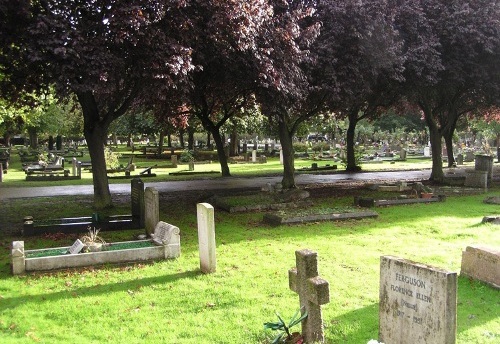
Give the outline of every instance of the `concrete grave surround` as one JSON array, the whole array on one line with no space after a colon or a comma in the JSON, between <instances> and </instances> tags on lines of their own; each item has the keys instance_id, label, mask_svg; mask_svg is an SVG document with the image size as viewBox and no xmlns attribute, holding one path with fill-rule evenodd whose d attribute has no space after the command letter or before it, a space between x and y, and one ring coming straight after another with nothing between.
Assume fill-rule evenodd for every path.
<instances>
[{"instance_id":1,"label":"concrete grave surround","mask_svg":"<svg viewBox=\"0 0 500 344\"><path fill-rule=\"evenodd\" d=\"M212 273L216 271L216 250L215 231L214 210L213 206L207 203L199 203L197 206L198 239L199 243L200 270L204 273Z\"/></svg>"},{"instance_id":2,"label":"concrete grave surround","mask_svg":"<svg viewBox=\"0 0 500 344\"><path fill-rule=\"evenodd\" d=\"M305 343L324 342L323 324L321 310L321 305L329 303L329 285L327 281L318 276L317 259L317 253L307 249L295 251L296 261L296 267L289 270L289 288L299 294L300 307L302 312L307 311L308 317L302 321L302 333Z\"/></svg>"},{"instance_id":3,"label":"concrete grave surround","mask_svg":"<svg viewBox=\"0 0 500 344\"><path fill-rule=\"evenodd\" d=\"M456 344L456 332L457 322L456 318L457 302L457 274L452 272L392 256L382 256L380 262L380 293L379 316L379 341L388 344Z\"/></svg>"},{"instance_id":4,"label":"concrete grave surround","mask_svg":"<svg viewBox=\"0 0 500 344\"><path fill-rule=\"evenodd\" d=\"M463 275L486 283L500 290L500 250L489 247L478 245L472 245L467 247L465 251L462 252L461 271L461 275Z\"/></svg>"},{"instance_id":5,"label":"concrete grave surround","mask_svg":"<svg viewBox=\"0 0 500 344\"><path fill-rule=\"evenodd\" d=\"M159 194L157 190L150 187L146 187L144 194L144 204L145 226L146 234L151 234L154 230L159 221Z\"/></svg>"},{"instance_id":6,"label":"concrete grave surround","mask_svg":"<svg viewBox=\"0 0 500 344\"><path fill-rule=\"evenodd\" d=\"M180 256L180 233L179 228L170 225L168 240L163 240L161 245L153 241L156 245L145 247L84 253L70 254L65 253L69 251L70 247L63 247L32 250L24 250L24 241L16 241L12 243L11 264L11 268L13 275L25 274L25 272L40 271L79 267L112 263L120 263L177 258ZM29 258L30 253L36 253L55 249L59 250L62 255ZM138 240L137 243L144 242L151 242L151 240ZM110 244L126 244L131 242L118 242Z\"/></svg>"}]
</instances>

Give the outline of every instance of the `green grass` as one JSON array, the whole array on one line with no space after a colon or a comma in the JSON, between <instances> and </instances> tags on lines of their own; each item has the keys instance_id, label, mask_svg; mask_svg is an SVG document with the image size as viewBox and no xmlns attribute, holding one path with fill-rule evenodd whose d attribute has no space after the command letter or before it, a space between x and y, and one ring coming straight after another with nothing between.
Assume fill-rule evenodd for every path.
<instances>
[{"instance_id":1,"label":"green grass","mask_svg":"<svg viewBox=\"0 0 500 344\"><path fill-rule=\"evenodd\" d=\"M344 222L320 222L295 226L270 227L262 223L262 213L230 214L216 210L217 273L208 275L200 274L199 265L195 205L181 202L160 204L160 218L181 228L182 253L180 259L141 264L95 267L11 277L9 270L9 245L19 237L0 237L0 337L3 343L66 343L74 340L84 343L140 343L269 343L274 334L263 330L263 323L276 320L275 310L288 320L298 308L298 296L288 289L288 269L295 265L295 250L309 248L319 253L319 275L330 282L331 302L323 307L323 314L327 343L365 343L378 337L379 260L381 255L394 255L457 272L460 271L461 253L469 244L481 243L500 248L499 226L481 223L482 216L498 214L498 206L485 204L481 201L489 195L499 195L498 186L486 194L448 197L447 202L378 208L379 218ZM500 291L460 276L458 284L458 320L457 343L498 343L500 336ZM38 217L44 218L78 215L84 211L90 212L91 197L52 199L51 212L42 212ZM37 208L39 200L0 201L0 219L15 217ZM54 239L39 237L25 239L26 249L68 246L79 236L69 235ZM337 207L352 203L352 196L315 199L317 208ZM142 231L101 232L107 242L130 240ZM113 210L117 213L126 213L130 205L121 203Z\"/></svg>"},{"instance_id":2,"label":"green grass","mask_svg":"<svg viewBox=\"0 0 500 344\"><path fill-rule=\"evenodd\" d=\"M58 181L25 181L26 175L22 169L22 165L16 147L11 151L11 159L8 173L4 174L1 187L27 187L53 185L88 185L92 184L92 174L86 170L82 169L82 179L78 180ZM137 166L136 171L131 174L137 174L144 169L151 166L158 165L152 171L158 176L146 179L149 181L163 181L186 180L200 178L196 174L175 176L168 173L170 173L188 170L188 165L180 163L177 168L170 167L170 160L160 160L135 157L134 162ZM233 176L240 177L271 175L283 174L283 167L279 162L279 157L268 158L268 163L264 164L241 163L229 164L230 171ZM410 156L407 161L401 161L378 163L367 163L361 166L365 170L402 170L430 168L432 163L430 158L419 158ZM342 167L340 163L332 160L316 160L305 158L296 158L295 163L295 168L298 173L310 173L305 171L300 171L304 168L310 168L313 163L317 163L319 167L323 167L327 165L338 165L338 171L328 171L328 173L338 173L342 171ZM220 171L220 164L216 161L208 162L195 164L195 171L203 172L214 171ZM122 144L117 150L124 155L119 159L121 165L126 166L129 161L128 155L133 153ZM127 179L109 179L110 184L127 183ZM87 154L76 159L83 161L90 161L90 156ZM71 158L67 158L65 168L71 170ZM217 176L204 175L203 178L216 178ZM124 172L113 174L119 176L124 175ZM137 154L141 153L136 151Z\"/></svg>"}]
</instances>

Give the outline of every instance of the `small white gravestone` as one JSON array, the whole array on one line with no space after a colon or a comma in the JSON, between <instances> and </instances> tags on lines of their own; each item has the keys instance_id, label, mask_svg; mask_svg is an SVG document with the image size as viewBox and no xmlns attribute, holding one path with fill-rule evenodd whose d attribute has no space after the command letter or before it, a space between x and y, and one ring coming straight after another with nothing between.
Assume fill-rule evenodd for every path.
<instances>
[{"instance_id":1,"label":"small white gravestone","mask_svg":"<svg viewBox=\"0 0 500 344\"><path fill-rule=\"evenodd\" d=\"M175 258L180 256L180 229L177 227L159 220L155 228L154 234L152 234L152 242L165 248L165 258Z\"/></svg>"},{"instance_id":2,"label":"small white gravestone","mask_svg":"<svg viewBox=\"0 0 500 344\"><path fill-rule=\"evenodd\" d=\"M13 275L17 275L22 274L26 271L25 264L25 262L24 241L14 241L12 245L11 256L11 268Z\"/></svg>"},{"instance_id":3,"label":"small white gravestone","mask_svg":"<svg viewBox=\"0 0 500 344\"><path fill-rule=\"evenodd\" d=\"M200 266L202 273L212 273L216 271L216 248L215 233L214 210L213 206L207 203L199 203L197 206L197 212L198 232L199 246Z\"/></svg>"},{"instance_id":4,"label":"small white gravestone","mask_svg":"<svg viewBox=\"0 0 500 344\"><path fill-rule=\"evenodd\" d=\"M257 152L256 150L252 150L252 163L256 163L257 161Z\"/></svg>"},{"instance_id":5,"label":"small white gravestone","mask_svg":"<svg viewBox=\"0 0 500 344\"><path fill-rule=\"evenodd\" d=\"M81 252L85 245L83 243L80 239L77 239L73 244L70 248L69 246L68 252L71 254L77 254L80 252Z\"/></svg>"},{"instance_id":6,"label":"small white gravestone","mask_svg":"<svg viewBox=\"0 0 500 344\"><path fill-rule=\"evenodd\" d=\"M284 160L283 151L281 148L279 153L280 155L280 164L282 165L284 164Z\"/></svg>"},{"instance_id":7,"label":"small white gravestone","mask_svg":"<svg viewBox=\"0 0 500 344\"><path fill-rule=\"evenodd\" d=\"M173 233L180 230L179 229L179 228L170 224L161 221L159 222L158 222L152 235L152 238L153 242L158 243L156 244L163 245L167 244L171 241Z\"/></svg>"},{"instance_id":8,"label":"small white gravestone","mask_svg":"<svg viewBox=\"0 0 500 344\"><path fill-rule=\"evenodd\" d=\"M430 147L429 146L425 146L427 147L424 147L424 157L430 157L431 155L430 151Z\"/></svg>"}]
</instances>

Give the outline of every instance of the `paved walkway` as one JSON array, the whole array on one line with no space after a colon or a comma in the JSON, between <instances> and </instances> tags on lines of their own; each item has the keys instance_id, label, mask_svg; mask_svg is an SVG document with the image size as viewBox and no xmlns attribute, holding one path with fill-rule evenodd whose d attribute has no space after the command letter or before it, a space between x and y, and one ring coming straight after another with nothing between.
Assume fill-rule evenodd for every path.
<instances>
[{"instance_id":1,"label":"paved walkway","mask_svg":"<svg viewBox=\"0 0 500 344\"><path fill-rule=\"evenodd\" d=\"M269 183L273 184L281 182L282 176L275 176L273 177L262 177L244 178L236 177L194 180L186 181L148 182L147 178L143 179L146 187L153 187L161 193L171 192L190 191L228 190L235 189L251 189L260 188ZM417 170L415 171L368 172L348 173L320 174L296 174L295 179L298 186L314 184L329 184L344 181L374 181L395 180L418 181L429 179L431 170ZM93 185L54 186L17 188L2 188L0 183L0 200L19 198L28 198L67 195L93 195ZM122 184L110 184L110 192L113 194L130 194L130 182Z\"/></svg>"}]
</instances>

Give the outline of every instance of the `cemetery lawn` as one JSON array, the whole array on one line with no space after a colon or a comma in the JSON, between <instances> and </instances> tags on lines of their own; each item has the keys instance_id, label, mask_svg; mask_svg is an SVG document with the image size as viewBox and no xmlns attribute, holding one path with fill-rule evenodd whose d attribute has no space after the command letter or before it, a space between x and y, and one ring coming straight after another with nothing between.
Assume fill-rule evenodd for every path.
<instances>
[{"instance_id":1,"label":"cemetery lawn","mask_svg":"<svg viewBox=\"0 0 500 344\"><path fill-rule=\"evenodd\" d=\"M137 169L130 174L137 175L146 168L153 167L152 172L157 176L144 179L153 182L182 180L190 180L200 178L200 172L205 179L220 177L220 166L219 161L204 160L195 162L195 172L178 175L174 174L178 172L184 172L188 170L188 164L180 162L177 167L173 168L169 159L154 159L136 156L133 161ZM73 180L41 181L26 181L26 175L22 168L22 163L15 147L12 152L8 171L3 177L2 188L62 185L92 185L92 173L88 170L82 169L81 179ZM238 177L245 177L271 175L282 175L283 167L279 161L279 157L269 157L267 163L230 163L229 167L232 175ZM432 159L412 156L405 161L385 161L381 163L366 163L362 165L362 169L367 171L386 170L399 170L430 169L432 165ZM338 170L329 170L320 173L339 173L343 171L341 163L332 159L323 159L319 160L311 156L310 158L296 158L295 163L296 173L319 173L310 169L312 164L316 163L320 168L337 164ZM117 148L121 155L119 161L122 168L128 164L132 152L122 145ZM109 179L110 184L123 183L129 183L130 179L114 178ZM71 157L66 159L65 169L72 173ZM124 177L125 172L109 173L109 176ZM87 152L83 157L77 157L82 161L90 161L90 157ZM211 152L210 156L216 156L216 152ZM219 172L211 174L205 174L208 172ZM474 163L466 163L472 167ZM179 156L181 151L176 152Z\"/></svg>"},{"instance_id":2,"label":"cemetery lawn","mask_svg":"<svg viewBox=\"0 0 500 344\"><path fill-rule=\"evenodd\" d=\"M482 203L486 197L500 194L500 188L498 184L486 194L448 196L446 202L376 208L379 218L354 221L326 222L274 227L263 224L262 213L228 213L215 209L217 271L209 275L201 274L199 267L195 201L186 199L160 200L160 219L181 228L181 257L175 260L136 264L103 266L15 276L10 275L9 258L11 242L22 237L4 235L6 227L21 221L23 216L37 214L40 219L89 215L92 197L81 196L0 201L0 337L2 343L102 343L270 343L275 334L263 328L263 323L276 320L275 311L288 320L299 307L298 296L288 288L288 270L295 265L295 250L306 248L317 251L319 275L330 283L330 303L323 306L326 343L365 343L378 337L379 268L381 255L394 255L460 273L461 252L469 245L481 243L500 248L500 226L481 223L483 216L499 214L498 206ZM500 291L463 277L458 277L457 343L498 343L500 339ZM323 209L349 207L355 195L377 196L372 191L356 189L342 190L333 189L314 198L315 207ZM43 237L24 238L26 249L70 246L79 235L52 235ZM100 232L107 242L129 241L142 231ZM108 213L129 213L129 200L116 201L117 207Z\"/></svg>"}]
</instances>

